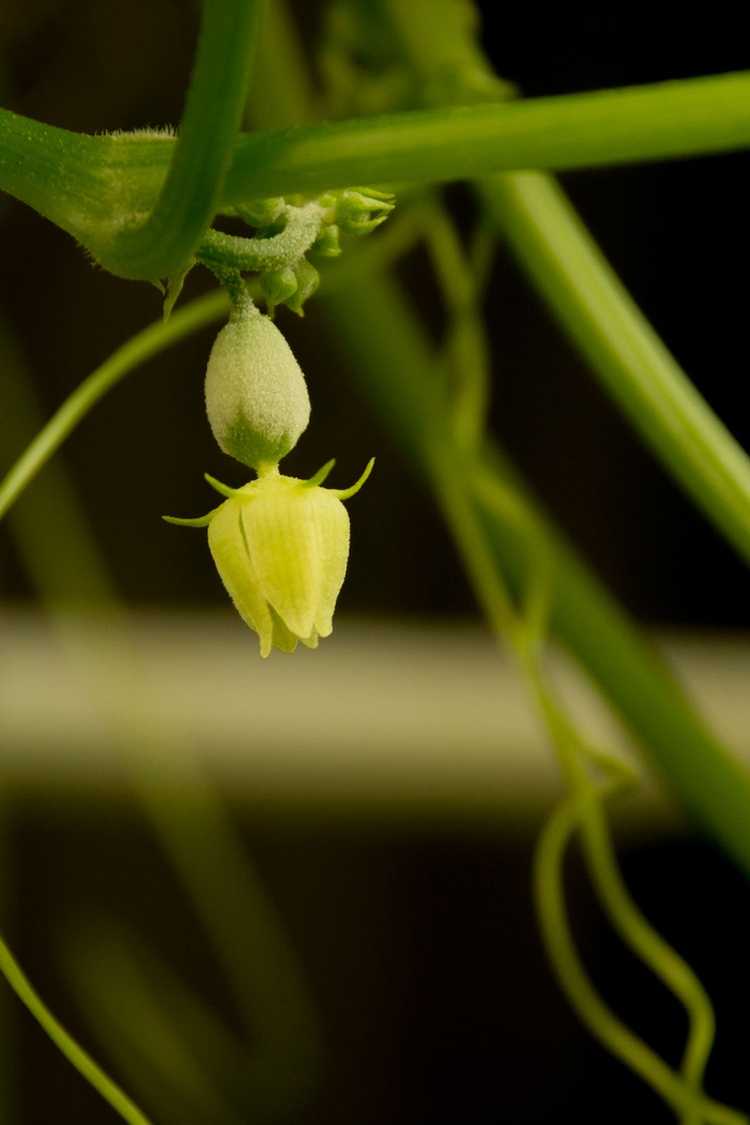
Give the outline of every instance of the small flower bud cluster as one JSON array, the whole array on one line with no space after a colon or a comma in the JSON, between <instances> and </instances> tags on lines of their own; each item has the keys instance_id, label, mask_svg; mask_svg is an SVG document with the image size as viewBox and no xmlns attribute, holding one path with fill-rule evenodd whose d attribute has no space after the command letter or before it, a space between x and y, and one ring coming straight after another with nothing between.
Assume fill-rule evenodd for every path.
<instances>
[{"instance_id":1,"label":"small flower bud cluster","mask_svg":"<svg viewBox=\"0 0 750 1125\"><path fill-rule=\"evenodd\" d=\"M278 305L284 305L300 316L304 316L304 304L316 291L320 282L320 274L303 256L294 266L273 270L267 270L260 275L260 285L270 316Z\"/></svg>"},{"instance_id":2,"label":"small flower bud cluster","mask_svg":"<svg viewBox=\"0 0 750 1125\"><path fill-rule=\"evenodd\" d=\"M364 188L327 192L312 204L299 197L257 199L236 208L237 215L254 228L258 239L273 239L284 231L283 219L295 209L318 207L319 231L309 247L310 257L319 260L334 258L341 254L340 238L342 234L360 236L367 234L384 222L394 207L392 195L375 189ZM319 286L319 273L302 252L280 265L262 269L259 274L260 288L271 316L277 306L284 305L300 316L304 314L304 304Z\"/></svg>"},{"instance_id":3,"label":"small flower bud cluster","mask_svg":"<svg viewBox=\"0 0 750 1125\"><path fill-rule=\"evenodd\" d=\"M368 234L386 220L394 206L392 194L364 187L363 189L347 189L334 194L335 221L344 233L355 235Z\"/></svg>"}]
</instances>

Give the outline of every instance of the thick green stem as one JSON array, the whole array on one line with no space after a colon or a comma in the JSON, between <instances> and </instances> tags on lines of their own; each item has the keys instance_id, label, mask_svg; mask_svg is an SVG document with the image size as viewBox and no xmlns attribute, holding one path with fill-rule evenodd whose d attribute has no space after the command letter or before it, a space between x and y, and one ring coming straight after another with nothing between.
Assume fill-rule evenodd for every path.
<instances>
[{"instance_id":1,"label":"thick green stem","mask_svg":"<svg viewBox=\"0 0 750 1125\"><path fill-rule=\"evenodd\" d=\"M717 419L623 287L555 181L541 173L521 173L495 177L482 183L481 195L490 216L510 243L513 251L562 324L589 361L592 370L660 460L746 560L750 561L750 460L721 422Z\"/></svg>"},{"instance_id":2,"label":"thick green stem","mask_svg":"<svg viewBox=\"0 0 750 1125\"><path fill-rule=\"evenodd\" d=\"M406 181L447 181L518 169L568 169L741 149L750 145L750 73L744 72L616 90L453 108L432 109L243 135L232 145L246 81L260 0L214 0L206 8L205 32L178 142L166 135L86 137L55 129L0 109L0 187L36 208L78 238L113 273L150 279L172 275L187 263L219 204L230 205L253 197L324 190L359 183Z\"/></svg>"},{"instance_id":3,"label":"thick green stem","mask_svg":"<svg viewBox=\"0 0 750 1125\"><path fill-rule=\"evenodd\" d=\"M0 108L0 188L29 205L63 229L82 237L93 223L109 223L108 206L109 184L100 171L104 138L83 135L41 123Z\"/></svg>"},{"instance_id":4,"label":"thick green stem","mask_svg":"<svg viewBox=\"0 0 750 1125\"><path fill-rule=\"evenodd\" d=\"M258 194L283 194L291 190L314 191L361 182L372 183L419 180L441 181L480 177L484 171L528 168L561 169L596 166L744 148L750 143L750 73L742 73L574 95L402 113L241 137L225 185L225 199L230 202Z\"/></svg>"},{"instance_id":5,"label":"thick green stem","mask_svg":"<svg viewBox=\"0 0 750 1125\"><path fill-rule=\"evenodd\" d=\"M237 133L240 126L263 5L261 0L205 0L195 67L178 136L164 184L148 218L118 232L109 244L91 247L102 265L119 276L149 280L172 276L185 268L216 212Z\"/></svg>"}]
</instances>

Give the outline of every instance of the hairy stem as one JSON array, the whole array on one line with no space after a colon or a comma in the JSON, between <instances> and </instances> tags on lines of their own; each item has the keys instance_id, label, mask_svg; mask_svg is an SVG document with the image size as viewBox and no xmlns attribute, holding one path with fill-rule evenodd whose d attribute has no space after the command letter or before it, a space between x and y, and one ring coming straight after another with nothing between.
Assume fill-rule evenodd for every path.
<instances>
[{"instance_id":1,"label":"hairy stem","mask_svg":"<svg viewBox=\"0 0 750 1125\"><path fill-rule=\"evenodd\" d=\"M528 168L560 170L743 149L750 144L750 73L746 72L589 93L453 108L428 109L242 135L231 145L240 110L259 0L217 0L207 6L206 36L178 142L167 136L83 137L0 110L0 187L39 210L79 239L112 272L149 279L171 275L186 265L218 206L239 203L252 197L326 190L358 183L409 181L448 181Z\"/></svg>"},{"instance_id":2,"label":"hairy stem","mask_svg":"<svg viewBox=\"0 0 750 1125\"><path fill-rule=\"evenodd\" d=\"M324 211L319 204L313 202L300 207L287 207L286 225L280 233L268 238L247 238L210 230L205 233L197 254L198 261L209 267L228 268L243 272L250 271L277 270L295 264L311 247L320 233Z\"/></svg>"},{"instance_id":3,"label":"hairy stem","mask_svg":"<svg viewBox=\"0 0 750 1125\"><path fill-rule=\"evenodd\" d=\"M263 7L262 0L204 0L203 17L195 66L178 135L163 185L148 218L117 232L110 243L92 248L102 266L121 276L146 280L170 277L185 268L216 213L242 115Z\"/></svg>"}]
</instances>

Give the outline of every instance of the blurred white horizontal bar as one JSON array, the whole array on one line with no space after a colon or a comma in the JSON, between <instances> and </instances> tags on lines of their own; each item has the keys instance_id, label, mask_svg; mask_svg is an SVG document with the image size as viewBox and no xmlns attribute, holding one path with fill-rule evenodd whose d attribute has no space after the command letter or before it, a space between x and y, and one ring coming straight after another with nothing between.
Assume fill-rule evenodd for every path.
<instances>
[{"instance_id":1,"label":"blurred white horizontal bar","mask_svg":"<svg viewBox=\"0 0 750 1125\"><path fill-rule=\"evenodd\" d=\"M317 651L259 660L255 639L234 616L143 614L128 620L126 641L115 624L70 618L60 627L23 611L0 614L0 771L6 783L122 789L135 762L143 764L166 785L180 786L186 760L198 760L208 773L263 813L325 814L358 817L366 808L377 815L519 822L534 817L559 791L555 761L514 670L479 627L342 622ZM750 759L750 640L684 636L663 641L663 648L710 721L735 750ZM621 731L572 668L558 656L551 660L551 672L590 736L601 745L628 751ZM663 819L667 805L648 778L630 811L641 820Z\"/></svg>"}]
</instances>

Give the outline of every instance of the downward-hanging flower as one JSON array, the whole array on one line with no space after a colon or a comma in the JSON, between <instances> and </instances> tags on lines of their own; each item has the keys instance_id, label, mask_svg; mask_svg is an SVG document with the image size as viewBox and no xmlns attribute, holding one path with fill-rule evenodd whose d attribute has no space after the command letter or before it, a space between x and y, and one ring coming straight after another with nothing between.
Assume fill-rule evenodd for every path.
<instances>
[{"instance_id":1,"label":"downward-hanging flower","mask_svg":"<svg viewBox=\"0 0 750 1125\"><path fill-rule=\"evenodd\" d=\"M206 475L207 481L227 500L198 520L165 517L170 523L208 527L209 547L225 587L244 621L259 635L261 656L267 657L273 647L293 653L299 641L312 648L332 632L333 611L345 576L349 550L349 518L342 502L360 490L374 465L372 459L355 485L345 491L321 487L334 465L331 460L309 481L279 474L278 463L294 446L309 422L310 406L304 376L278 327L255 307L239 279L234 280L231 319L219 333L210 354L205 381L206 407L210 426L222 450L257 471L257 479L235 490Z\"/></svg>"},{"instance_id":2,"label":"downward-hanging flower","mask_svg":"<svg viewBox=\"0 0 750 1125\"><path fill-rule=\"evenodd\" d=\"M319 638L330 635L335 604L345 576L349 550L349 517L342 502L358 492L371 472L374 460L370 461L359 480L349 489L339 490L320 487L335 463L331 460L310 480L302 480L270 471L239 489L232 489L207 476L209 483L228 499L205 517L190 520L167 517L168 522L189 526L208 526L209 546L223 583L242 618L259 636L261 657L267 657L274 646L284 652L294 652L299 641L311 648L317 647Z\"/></svg>"}]
</instances>

